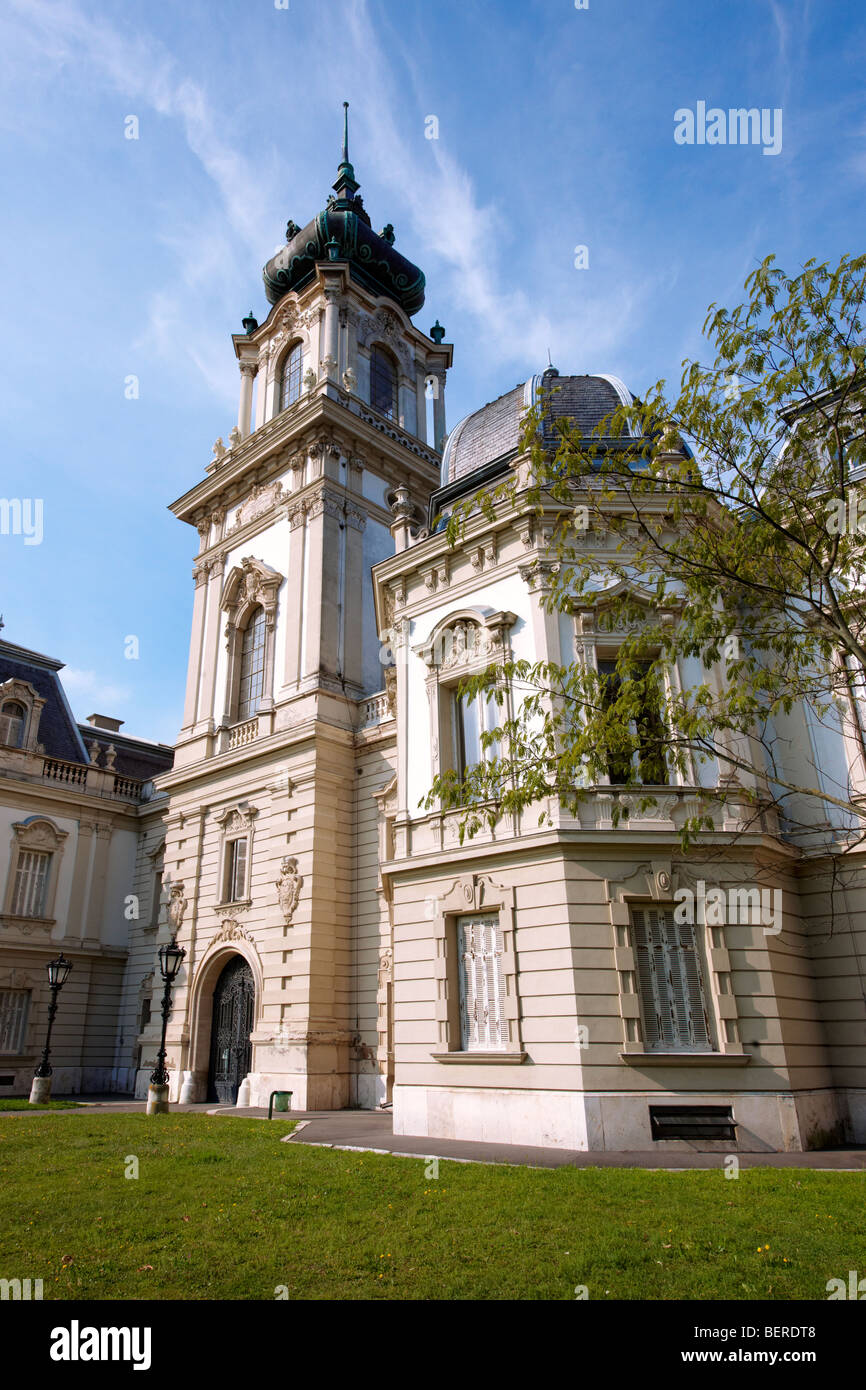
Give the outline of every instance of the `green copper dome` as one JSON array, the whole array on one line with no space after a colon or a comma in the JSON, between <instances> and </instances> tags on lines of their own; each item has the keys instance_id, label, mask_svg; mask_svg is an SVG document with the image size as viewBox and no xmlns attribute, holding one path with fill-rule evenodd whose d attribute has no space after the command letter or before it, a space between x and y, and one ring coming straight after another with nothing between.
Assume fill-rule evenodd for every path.
<instances>
[{"instance_id":1,"label":"green copper dome","mask_svg":"<svg viewBox=\"0 0 866 1390\"><path fill-rule=\"evenodd\" d=\"M394 233L390 223L381 234L373 231L370 219L357 192L359 186L348 158L347 113L344 119L344 138L342 158L334 188L326 208L300 230L291 220L287 228L287 245L268 261L263 272L266 295L271 304L276 304L288 291L301 289L313 279L316 263L338 260L349 262L351 278L373 293L391 298L411 317L424 303L425 278L420 269L394 249Z\"/></svg>"}]
</instances>

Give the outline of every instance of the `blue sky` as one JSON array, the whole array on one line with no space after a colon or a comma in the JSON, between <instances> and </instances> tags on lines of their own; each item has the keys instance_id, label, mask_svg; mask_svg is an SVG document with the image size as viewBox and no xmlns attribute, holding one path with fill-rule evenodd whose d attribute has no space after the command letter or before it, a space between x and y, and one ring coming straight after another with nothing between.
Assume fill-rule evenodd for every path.
<instances>
[{"instance_id":1,"label":"blue sky","mask_svg":"<svg viewBox=\"0 0 866 1390\"><path fill-rule=\"evenodd\" d=\"M238 380L230 336L250 306L264 318L261 266L282 242L288 217L302 225L324 205L338 163L343 99L351 102L350 152L374 226L394 223L398 248L426 271L428 300L415 321L426 330L438 316L456 350L446 398L450 424L553 360L563 372L615 372L637 393L659 377L678 378L683 357L701 355L701 326L710 302L737 303L747 274L770 251L785 269L861 251L866 177L866 9L859 0L594 0L583 10L568 0L295 0L286 11L270 0L6 0L0 18L0 174L4 196L0 258L6 326L0 396L5 444L2 495L44 499L43 543L0 534L4 638L65 660L64 683L79 719L94 710L125 719L125 732L173 742L182 712L197 535L165 509L203 474L216 435L226 435L236 417ZM759 146L678 146L673 113L701 101L709 106L783 109L782 153L767 157ZM123 138L128 115L139 117L139 140ZM424 138L428 115L439 118L439 140ZM139 638L139 659L124 658L127 636ZM124 381L139 377L139 399L125 399ZM589 268L574 268L577 245L588 247Z\"/></svg>"}]
</instances>

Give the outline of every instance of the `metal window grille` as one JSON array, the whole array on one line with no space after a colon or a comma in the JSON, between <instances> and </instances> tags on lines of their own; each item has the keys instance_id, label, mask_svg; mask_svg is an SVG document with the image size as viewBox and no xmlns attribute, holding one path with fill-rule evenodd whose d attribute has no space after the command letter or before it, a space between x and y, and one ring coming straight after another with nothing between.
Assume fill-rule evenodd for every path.
<instances>
[{"instance_id":1,"label":"metal window grille","mask_svg":"<svg viewBox=\"0 0 866 1390\"><path fill-rule=\"evenodd\" d=\"M632 928L638 976L645 1045L648 1050L689 1051L712 1050L700 957L693 924L675 924L671 910L650 908L632 911Z\"/></svg>"},{"instance_id":2,"label":"metal window grille","mask_svg":"<svg viewBox=\"0 0 866 1390\"><path fill-rule=\"evenodd\" d=\"M22 1053L24 1050L30 1002L30 992L22 990L1 990L0 995L0 1053L7 1054Z\"/></svg>"},{"instance_id":3,"label":"metal window grille","mask_svg":"<svg viewBox=\"0 0 866 1390\"><path fill-rule=\"evenodd\" d=\"M46 903L48 877L51 859L50 853L27 851L21 851L18 858L12 906L12 913L19 916L30 917L43 917Z\"/></svg>"},{"instance_id":4,"label":"metal window grille","mask_svg":"<svg viewBox=\"0 0 866 1390\"><path fill-rule=\"evenodd\" d=\"M503 939L497 914L461 918L457 919L457 944L460 973L460 1002L461 1048L468 1051L501 1049L508 1045L508 1027L504 1011Z\"/></svg>"}]
</instances>

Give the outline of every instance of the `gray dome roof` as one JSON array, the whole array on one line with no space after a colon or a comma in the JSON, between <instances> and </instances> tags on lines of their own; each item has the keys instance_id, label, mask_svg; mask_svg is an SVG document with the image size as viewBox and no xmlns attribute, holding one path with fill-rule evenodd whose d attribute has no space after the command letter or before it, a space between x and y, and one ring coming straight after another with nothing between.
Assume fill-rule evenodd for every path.
<instances>
[{"instance_id":1,"label":"gray dome roof","mask_svg":"<svg viewBox=\"0 0 866 1390\"><path fill-rule=\"evenodd\" d=\"M536 375L463 419L448 435L443 454L442 481L445 485L518 451L523 417L527 409L536 404L542 387L549 393L544 434L552 438L554 433L546 424L564 417L574 421L583 437L590 438L602 420L623 404L630 404L634 398L622 381L610 375L559 376L555 369L549 369L542 375Z\"/></svg>"}]
</instances>

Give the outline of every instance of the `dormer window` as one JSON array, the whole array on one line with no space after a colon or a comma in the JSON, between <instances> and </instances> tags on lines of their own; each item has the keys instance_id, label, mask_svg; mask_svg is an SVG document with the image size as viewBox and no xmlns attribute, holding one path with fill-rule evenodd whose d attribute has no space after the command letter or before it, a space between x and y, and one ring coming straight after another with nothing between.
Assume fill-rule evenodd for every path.
<instances>
[{"instance_id":1,"label":"dormer window","mask_svg":"<svg viewBox=\"0 0 866 1390\"><path fill-rule=\"evenodd\" d=\"M379 413L392 421L396 415L396 385L397 381L396 370L392 359L385 349L376 344L372 347L370 361L370 405Z\"/></svg>"},{"instance_id":2,"label":"dormer window","mask_svg":"<svg viewBox=\"0 0 866 1390\"><path fill-rule=\"evenodd\" d=\"M303 344L299 342L292 347L284 359L280 383L280 411L300 400L304 367L304 351Z\"/></svg>"},{"instance_id":3,"label":"dormer window","mask_svg":"<svg viewBox=\"0 0 866 1390\"><path fill-rule=\"evenodd\" d=\"M7 700L0 705L0 742L15 749L23 746L26 720L26 710L23 704L17 701Z\"/></svg>"}]
</instances>

